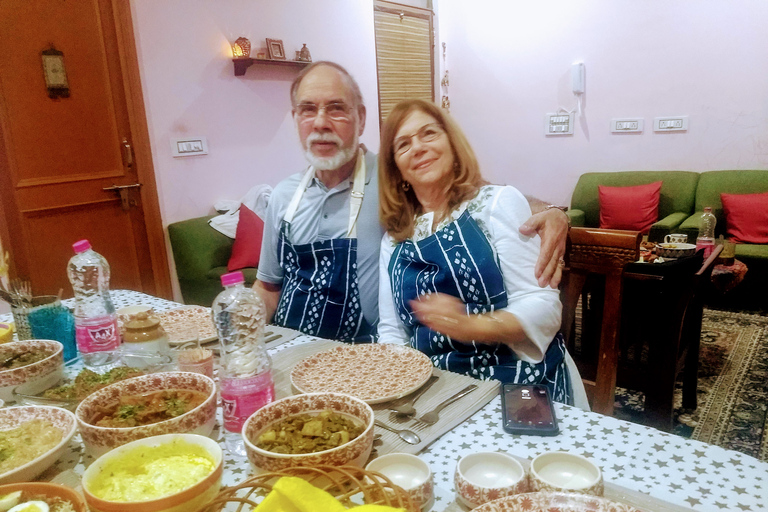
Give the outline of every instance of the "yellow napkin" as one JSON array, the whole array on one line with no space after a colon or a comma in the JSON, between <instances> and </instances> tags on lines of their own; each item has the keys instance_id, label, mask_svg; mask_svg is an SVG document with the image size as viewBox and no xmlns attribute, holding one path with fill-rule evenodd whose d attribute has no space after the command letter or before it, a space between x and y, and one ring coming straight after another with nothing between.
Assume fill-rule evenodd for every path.
<instances>
[{"instance_id":1,"label":"yellow napkin","mask_svg":"<svg viewBox=\"0 0 768 512\"><path fill-rule=\"evenodd\" d=\"M6 343L12 341L13 335L13 326L9 324L5 323L0 323L0 343Z\"/></svg>"},{"instance_id":2,"label":"yellow napkin","mask_svg":"<svg viewBox=\"0 0 768 512\"><path fill-rule=\"evenodd\" d=\"M330 494L318 488L301 478L287 476L279 479L275 484L272 490L261 503L255 508L253 512L346 512L346 508ZM393 512L400 511L405 512L404 509L397 509L390 507L378 505L364 505L353 509L360 512Z\"/></svg>"}]
</instances>

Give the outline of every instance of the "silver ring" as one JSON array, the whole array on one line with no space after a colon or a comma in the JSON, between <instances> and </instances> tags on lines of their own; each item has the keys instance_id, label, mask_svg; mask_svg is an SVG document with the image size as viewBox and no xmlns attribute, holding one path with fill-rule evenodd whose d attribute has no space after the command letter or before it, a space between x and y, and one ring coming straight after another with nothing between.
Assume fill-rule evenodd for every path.
<instances>
[{"instance_id":1,"label":"silver ring","mask_svg":"<svg viewBox=\"0 0 768 512\"><path fill-rule=\"evenodd\" d=\"M562 258L560 258L558 262L558 266L560 267L564 267L565 265L566 264L564 259Z\"/></svg>"}]
</instances>

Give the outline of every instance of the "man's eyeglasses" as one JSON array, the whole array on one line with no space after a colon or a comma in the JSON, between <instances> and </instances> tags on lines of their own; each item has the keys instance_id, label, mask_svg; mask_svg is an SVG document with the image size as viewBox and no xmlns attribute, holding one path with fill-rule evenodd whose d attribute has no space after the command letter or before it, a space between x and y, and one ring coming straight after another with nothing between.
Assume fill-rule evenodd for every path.
<instances>
[{"instance_id":1,"label":"man's eyeglasses","mask_svg":"<svg viewBox=\"0 0 768 512\"><path fill-rule=\"evenodd\" d=\"M431 142L435 140L445 133L443 129L437 124L426 124L414 134L396 138L393 145L393 149L395 156L399 157L411 150L413 137L416 137L423 143Z\"/></svg>"},{"instance_id":2,"label":"man's eyeglasses","mask_svg":"<svg viewBox=\"0 0 768 512\"><path fill-rule=\"evenodd\" d=\"M313 120L323 111L328 118L336 121L349 120L351 116L352 109L346 104L342 102L334 102L321 106L311 103L301 103L296 106L295 111L298 116L301 120Z\"/></svg>"}]
</instances>

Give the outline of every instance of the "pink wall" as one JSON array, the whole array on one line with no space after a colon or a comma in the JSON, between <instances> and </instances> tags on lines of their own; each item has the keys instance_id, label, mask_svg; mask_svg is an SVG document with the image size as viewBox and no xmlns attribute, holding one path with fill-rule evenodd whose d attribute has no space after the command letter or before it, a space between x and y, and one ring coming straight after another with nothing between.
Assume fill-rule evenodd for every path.
<instances>
[{"instance_id":1,"label":"pink wall","mask_svg":"<svg viewBox=\"0 0 768 512\"><path fill-rule=\"evenodd\" d=\"M652 170L676 169L695 170L768 168L768 4L760 0L732 2L694 0L626 2L551 0L544 2L510 2L475 0L470 9L464 0L438 0L440 39L446 42L452 112L465 129L481 161L485 176L492 181L513 184L526 193L566 205L580 173L589 171ZM575 109L577 100L571 90L570 65L578 60L586 64L586 92L574 136L544 137L544 115L560 108ZM689 115L689 131L681 133L653 133L653 118L667 115ZM609 120L628 116L644 117L646 130L640 134L610 134Z\"/></svg>"},{"instance_id":2,"label":"pink wall","mask_svg":"<svg viewBox=\"0 0 768 512\"><path fill-rule=\"evenodd\" d=\"M292 68L260 65L251 66L244 77L234 77L230 42L241 36L249 38L253 45L252 57L265 43L265 38L282 39L289 59L306 43L314 60L333 60L347 67L360 84L369 112L364 142L373 149L378 149L377 96L372 3L355 0L335 0L331 2L313 2L298 0L131 0L155 170L164 224L213 213L212 204L221 199L240 199L250 187L263 183L273 185L289 174L299 171L306 165L300 150L290 114L289 87L298 71ZM203 135L208 141L209 155L173 159L170 139Z\"/></svg>"}]
</instances>

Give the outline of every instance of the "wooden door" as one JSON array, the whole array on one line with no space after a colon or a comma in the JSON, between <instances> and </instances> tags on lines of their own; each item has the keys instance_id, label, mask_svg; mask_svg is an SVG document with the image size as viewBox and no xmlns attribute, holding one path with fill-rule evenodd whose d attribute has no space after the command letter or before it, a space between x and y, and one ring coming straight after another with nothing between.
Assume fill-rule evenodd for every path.
<instances>
[{"instance_id":1,"label":"wooden door","mask_svg":"<svg viewBox=\"0 0 768 512\"><path fill-rule=\"evenodd\" d=\"M66 263L72 255L72 243L83 238L89 239L94 249L106 257L112 269L111 287L131 289L166 297L171 295L166 252L151 158L128 0L1 0L0 5L0 199L4 216L0 233L12 259L12 269L17 276L30 278L35 294L55 294L61 288L71 297L71 288L66 275ZM49 98L40 52L52 49L62 52L68 85L68 97ZM103 189L134 184L141 186L127 189L124 202L117 192Z\"/></svg>"}]
</instances>

